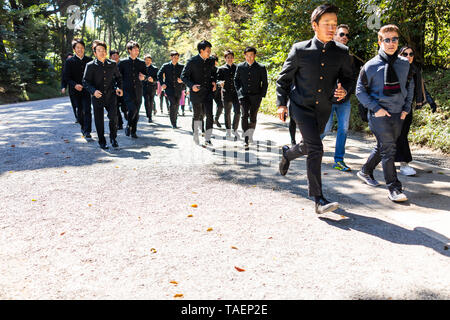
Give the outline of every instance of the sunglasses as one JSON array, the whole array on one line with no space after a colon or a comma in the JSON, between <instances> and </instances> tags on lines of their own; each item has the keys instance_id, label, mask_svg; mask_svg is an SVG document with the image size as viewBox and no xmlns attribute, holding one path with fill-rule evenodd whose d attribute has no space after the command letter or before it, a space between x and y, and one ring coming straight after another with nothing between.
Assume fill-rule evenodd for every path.
<instances>
[{"instance_id":1,"label":"sunglasses","mask_svg":"<svg viewBox=\"0 0 450 320\"><path fill-rule=\"evenodd\" d=\"M350 35L348 33L344 33L343 32L339 33L339 36L342 37L346 36L349 40L350 39Z\"/></svg>"},{"instance_id":2,"label":"sunglasses","mask_svg":"<svg viewBox=\"0 0 450 320\"><path fill-rule=\"evenodd\" d=\"M390 43L392 40L392 43L397 43L399 39L399 37L394 37L392 38L387 38L383 39L383 42L386 43Z\"/></svg>"},{"instance_id":3,"label":"sunglasses","mask_svg":"<svg viewBox=\"0 0 450 320\"><path fill-rule=\"evenodd\" d=\"M401 54L403 57L407 57L409 54L410 57L414 57L414 53L413 52L407 53L408 52L404 52Z\"/></svg>"}]
</instances>

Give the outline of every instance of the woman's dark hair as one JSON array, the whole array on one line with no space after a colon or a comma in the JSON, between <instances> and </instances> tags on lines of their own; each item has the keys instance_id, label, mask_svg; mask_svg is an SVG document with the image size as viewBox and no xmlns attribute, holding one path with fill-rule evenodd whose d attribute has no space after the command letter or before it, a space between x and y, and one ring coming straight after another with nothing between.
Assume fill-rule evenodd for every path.
<instances>
[{"instance_id":1,"label":"woman's dark hair","mask_svg":"<svg viewBox=\"0 0 450 320\"><path fill-rule=\"evenodd\" d=\"M403 46L399 51L399 55L401 55L405 50L410 49L411 49L414 54L415 52L415 51L412 47L408 46Z\"/></svg>"},{"instance_id":2,"label":"woman's dark hair","mask_svg":"<svg viewBox=\"0 0 450 320\"><path fill-rule=\"evenodd\" d=\"M328 13L333 13L338 14L339 8L332 4L325 4L317 7L313 12L311 16L311 25L314 21L315 22L318 24L323 14Z\"/></svg>"},{"instance_id":3,"label":"woman's dark hair","mask_svg":"<svg viewBox=\"0 0 450 320\"><path fill-rule=\"evenodd\" d=\"M105 51L107 50L107 46L105 42L98 40L93 44L93 51L96 52L96 48L99 46L100 46L104 47Z\"/></svg>"},{"instance_id":4,"label":"woman's dark hair","mask_svg":"<svg viewBox=\"0 0 450 320\"><path fill-rule=\"evenodd\" d=\"M204 40L199 43L198 42L197 48L199 53L202 51L200 50L205 50L207 47L212 48L212 44L206 40Z\"/></svg>"},{"instance_id":5,"label":"woman's dark hair","mask_svg":"<svg viewBox=\"0 0 450 320\"><path fill-rule=\"evenodd\" d=\"M85 46L85 44L83 40L78 38L74 38L76 39L73 39L71 45L72 43L72 47L74 50L77 43L78 45L78 43L82 45L84 48Z\"/></svg>"},{"instance_id":6,"label":"woman's dark hair","mask_svg":"<svg viewBox=\"0 0 450 320\"><path fill-rule=\"evenodd\" d=\"M132 49L136 47L140 49L140 47L138 43L134 41L129 41L126 46L128 52L132 50Z\"/></svg>"},{"instance_id":7,"label":"woman's dark hair","mask_svg":"<svg viewBox=\"0 0 450 320\"><path fill-rule=\"evenodd\" d=\"M248 52L253 52L256 56L257 50L253 47L246 47L244 51L244 55L245 54Z\"/></svg>"}]
</instances>

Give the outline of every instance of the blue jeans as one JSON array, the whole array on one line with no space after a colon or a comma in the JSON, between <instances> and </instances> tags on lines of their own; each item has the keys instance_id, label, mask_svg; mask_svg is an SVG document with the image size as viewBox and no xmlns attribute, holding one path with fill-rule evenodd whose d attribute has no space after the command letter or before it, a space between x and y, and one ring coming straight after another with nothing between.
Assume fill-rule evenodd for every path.
<instances>
[{"instance_id":1,"label":"blue jeans","mask_svg":"<svg viewBox=\"0 0 450 320\"><path fill-rule=\"evenodd\" d=\"M333 125L333 117L336 112L337 122L338 126L337 133L334 158L335 162L343 161L345 153L345 147L349 125L351 109L350 101L349 100L340 104L333 104L330 116L323 133L320 138L323 139L327 133L331 132Z\"/></svg>"}]
</instances>

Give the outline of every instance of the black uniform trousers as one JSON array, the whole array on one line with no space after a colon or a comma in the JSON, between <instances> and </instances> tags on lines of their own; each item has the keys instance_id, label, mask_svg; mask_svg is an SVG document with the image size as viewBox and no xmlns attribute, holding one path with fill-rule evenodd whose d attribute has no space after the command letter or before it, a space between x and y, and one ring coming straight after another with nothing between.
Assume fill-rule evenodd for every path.
<instances>
[{"instance_id":1,"label":"black uniform trousers","mask_svg":"<svg viewBox=\"0 0 450 320\"><path fill-rule=\"evenodd\" d=\"M117 118L117 122L118 128L122 128L124 123L120 110L124 115L125 120L127 120L127 111L126 106L123 99L123 95L122 97L118 97L116 98L117 102L117 112L116 110Z\"/></svg>"},{"instance_id":2,"label":"black uniform trousers","mask_svg":"<svg viewBox=\"0 0 450 320\"><path fill-rule=\"evenodd\" d=\"M77 110L78 117L77 117L80 125L82 134L85 135L90 134L92 130L92 124L91 101L91 96L87 90L84 89L80 92L75 92L69 96L73 107L73 108Z\"/></svg>"},{"instance_id":3,"label":"black uniform trousers","mask_svg":"<svg viewBox=\"0 0 450 320\"><path fill-rule=\"evenodd\" d=\"M132 95L124 91L124 96L123 94L125 104L127 109L128 122L127 125L129 127L130 131L131 134L136 133L138 120L139 120L139 115L140 107L142 103L142 94Z\"/></svg>"},{"instance_id":4,"label":"black uniform trousers","mask_svg":"<svg viewBox=\"0 0 450 320\"><path fill-rule=\"evenodd\" d=\"M244 135L249 129L256 129L257 115L262 99L261 95L249 95L239 99L241 109L242 125L242 130L244 131Z\"/></svg>"},{"instance_id":5,"label":"black uniform trousers","mask_svg":"<svg viewBox=\"0 0 450 320\"><path fill-rule=\"evenodd\" d=\"M221 114L222 114L224 107L224 105L221 96L221 91L219 87L218 87L214 93L214 100L216 104L216 111L215 120L218 121Z\"/></svg>"},{"instance_id":6,"label":"black uniform trousers","mask_svg":"<svg viewBox=\"0 0 450 320\"><path fill-rule=\"evenodd\" d=\"M172 126L176 126L177 122L178 113L180 100L181 98L182 92L180 91L175 90L174 95L167 95L167 98L169 106L169 113L170 119Z\"/></svg>"},{"instance_id":7,"label":"black uniform trousers","mask_svg":"<svg viewBox=\"0 0 450 320\"><path fill-rule=\"evenodd\" d=\"M315 110L301 106L294 105L291 101L290 108L290 113L301 133L302 137L301 141L286 152L286 156L289 161L291 161L303 155L307 155L306 165L307 169L308 188L309 196L322 196L321 168L323 153L323 145L320 136L324 131L328 119L331 112L331 105Z\"/></svg>"},{"instance_id":8,"label":"black uniform trousers","mask_svg":"<svg viewBox=\"0 0 450 320\"><path fill-rule=\"evenodd\" d=\"M202 102L192 103L193 107L193 111L192 126L193 132L195 132L194 127L194 122L199 120L202 124L201 125L202 132L203 130L203 121L206 115L206 131L213 128L213 95L209 95L204 98Z\"/></svg>"},{"instance_id":9,"label":"black uniform trousers","mask_svg":"<svg viewBox=\"0 0 450 320\"><path fill-rule=\"evenodd\" d=\"M226 129L231 129L231 127L234 131L238 130L241 115L240 104L238 99L236 98L234 101L230 100L224 100L223 102L225 122ZM231 123L231 111L233 108L233 119Z\"/></svg>"},{"instance_id":10,"label":"black uniform trousers","mask_svg":"<svg viewBox=\"0 0 450 320\"><path fill-rule=\"evenodd\" d=\"M98 99L92 96L92 101L94 112L94 119L98 138L100 143L107 143L104 134L104 107L107 111L107 115L109 120L109 132L110 140L116 139L117 135L117 102L115 97L109 97L108 99L102 98ZM108 93L108 95L115 95L115 93Z\"/></svg>"},{"instance_id":11,"label":"black uniform trousers","mask_svg":"<svg viewBox=\"0 0 450 320\"><path fill-rule=\"evenodd\" d=\"M75 100L74 97L71 95L69 95L69 96L71 103L71 107L72 105L74 115L77 122L81 124L80 119L82 115L82 109L80 108L78 108L78 106L76 102L73 101Z\"/></svg>"},{"instance_id":12,"label":"black uniform trousers","mask_svg":"<svg viewBox=\"0 0 450 320\"><path fill-rule=\"evenodd\" d=\"M369 127L374 134L377 140L377 145L372 151L368 159L362 168L362 172L366 174L372 174L377 165L381 162L386 185L391 192L394 190L402 191L402 183L398 180L395 165L396 144L399 136L402 130L403 121L400 117L402 113L391 113L391 116L375 117L373 112L369 112L368 121L369 119Z\"/></svg>"},{"instance_id":13,"label":"black uniform trousers","mask_svg":"<svg viewBox=\"0 0 450 320\"><path fill-rule=\"evenodd\" d=\"M154 99L156 92L156 86L148 86L144 91L144 104L146 112L146 115L149 120L152 120L152 115L155 108L155 103Z\"/></svg>"},{"instance_id":14,"label":"black uniform trousers","mask_svg":"<svg viewBox=\"0 0 450 320\"><path fill-rule=\"evenodd\" d=\"M412 108L406 117L403 122L402 129L400 135L397 140L396 145L396 149L395 162L406 162L408 163L412 161L412 156L409 144L408 137L413 118L413 111Z\"/></svg>"}]
</instances>

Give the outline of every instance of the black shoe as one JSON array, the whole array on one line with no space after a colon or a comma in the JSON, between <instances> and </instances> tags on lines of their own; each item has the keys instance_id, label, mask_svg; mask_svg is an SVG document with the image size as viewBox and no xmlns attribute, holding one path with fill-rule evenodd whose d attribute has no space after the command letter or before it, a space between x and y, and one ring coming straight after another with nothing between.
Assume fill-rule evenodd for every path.
<instances>
[{"instance_id":1,"label":"black shoe","mask_svg":"<svg viewBox=\"0 0 450 320\"><path fill-rule=\"evenodd\" d=\"M117 148L119 147L118 143L116 139L111 139L110 141L113 148Z\"/></svg>"},{"instance_id":2,"label":"black shoe","mask_svg":"<svg viewBox=\"0 0 450 320\"><path fill-rule=\"evenodd\" d=\"M174 129L178 129L178 128L176 125L172 125L173 130Z\"/></svg>"},{"instance_id":3,"label":"black shoe","mask_svg":"<svg viewBox=\"0 0 450 320\"><path fill-rule=\"evenodd\" d=\"M84 135L86 139L92 139L92 137L90 133L87 133Z\"/></svg>"},{"instance_id":4,"label":"black shoe","mask_svg":"<svg viewBox=\"0 0 450 320\"><path fill-rule=\"evenodd\" d=\"M323 197L320 197L317 201L316 199L315 207L315 211L317 214L321 214L332 211L336 210L339 206L338 202L330 202Z\"/></svg>"},{"instance_id":5,"label":"black shoe","mask_svg":"<svg viewBox=\"0 0 450 320\"><path fill-rule=\"evenodd\" d=\"M136 139L139 137L135 134L137 133L131 133L131 137L135 139Z\"/></svg>"},{"instance_id":6,"label":"black shoe","mask_svg":"<svg viewBox=\"0 0 450 320\"><path fill-rule=\"evenodd\" d=\"M99 144L100 148L104 150L108 149L108 145L107 147L106 142L99 142Z\"/></svg>"},{"instance_id":7,"label":"black shoe","mask_svg":"<svg viewBox=\"0 0 450 320\"><path fill-rule=\"evenodd\" d=\"M148 119L148 123L152 123L153 122L152 119Z\"/></svg>"},{"instance_id":8,"label":"black shoe","mask_svg":"<svg viewBox=\"0 0 450 320\"><path fill-rule=\"evenodd\" d=\"M290 161L287 159L286 154L286 153L289 149L290 148L286 145L282 147L282 158L279 164L279 171L282 176L285 176L287 173L290 165Z\"/></svg>"},{"instance_id":9,"label":"black shoe","mask_svg":"<svg viewBox=\"0 0 450 320\"><path fill-rule=\"evenodd\" d=\"M125 134L126 136L130 136L130 128L127 126L125 129Z\"/></svg>"},{"instance_id":10,"label":"black shoe","mask_svg":"<svg viewBox=\"0 0 450 320\"><path fill-rule=\"evenodd\" d=\"M295 140L293 140L292 139L291 144L292 147L296 145L297 144Z\"/></svg>"},{"instance_id":11,"label":"black shoe","mask_svg":"<svg viewBox=\"0 0 450 320\"><path fill-rule=\"evenodd\" d=\"M123 130L123 125L119 125L117 129L118 130Z\"/></svg>"},{"instance_id":12,"label":"black shoe","mask_svg":"<svg viewBox=\"0 0 450 320\"><path fill-rule=\"evenodd\" d=\"M218 120L217 118L214 122L218 128L221 128L222 127L219 121Z\"/></svg>"},{"instance_id":13,"label":"black shoe","mask_svg":"<svg viewBox=\"0 0 450 320\"><path fill-rule=\"evenodd\" d=\"M212 144L211 140L205 140L205 145L206 145L209 146L207 145L212 146Z\"/></svg>"}]
</instances>

